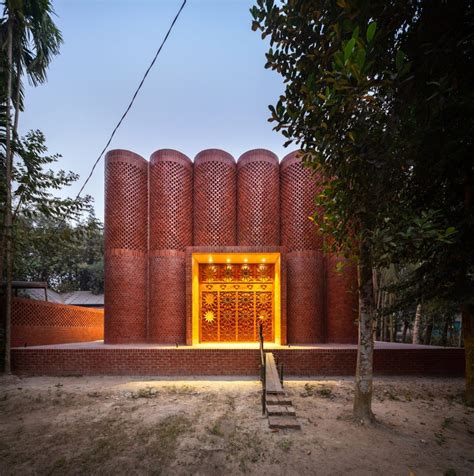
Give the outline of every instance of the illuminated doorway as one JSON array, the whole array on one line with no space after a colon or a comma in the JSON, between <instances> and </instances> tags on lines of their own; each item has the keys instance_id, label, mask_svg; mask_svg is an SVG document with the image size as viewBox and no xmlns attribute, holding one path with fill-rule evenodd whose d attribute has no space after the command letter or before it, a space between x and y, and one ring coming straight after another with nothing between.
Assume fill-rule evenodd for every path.
<instances>
[{"instance_id":1,"label":"illuminated doorway","mask_svg":"<svg viewBox=\"0 0 474 476\"><path fill-rule=\"evenodd\" d=\"M237 343L258 341L259 324L262 324L265 341L280 343L280 253L257 254L253 253L243 254L237 253L227 254L221 253L204 255L195 253L193 257L193 343Z\"/></svg>"}]
</instances>

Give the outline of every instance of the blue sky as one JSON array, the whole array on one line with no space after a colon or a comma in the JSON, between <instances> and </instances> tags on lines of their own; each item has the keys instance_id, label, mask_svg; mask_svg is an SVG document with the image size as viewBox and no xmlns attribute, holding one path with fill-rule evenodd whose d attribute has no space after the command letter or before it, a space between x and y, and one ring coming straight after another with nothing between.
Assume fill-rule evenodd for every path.
<instances>
[{"instance_id":1,"label":"blue sky","mask_svg":"<svg viewBox=\"0 0 474 476\"><path fill-rule=\"evenodd\" d=\"M272 124L268 122L268 105L275 102L283 90L281 78L275 73L264 69L266 45L258 33L251 31L251 16L248 10L254 2L245 0L189 0L134 105L113 141L111 148L129 149L148 159L152 152L161 148L177 149L192 158L203 148L222 148L237 158L248 149L268 148L282 158L289 150L283 149L283 137L272 130ZM26 93L26 109L19 121L23 133L32 128L45 132L49 152L62 154L60 167L81 174L80 184L67 190L68 195L76 193L125 108L161 41L182 0L55 0L54 5L57 16L56 21L65 39L59 56L55 58L49 70L47 83L36 88L28 87ZM84 191L93 196L98 217L103 218L103 161Z\"/></svg>"}]
</instances>

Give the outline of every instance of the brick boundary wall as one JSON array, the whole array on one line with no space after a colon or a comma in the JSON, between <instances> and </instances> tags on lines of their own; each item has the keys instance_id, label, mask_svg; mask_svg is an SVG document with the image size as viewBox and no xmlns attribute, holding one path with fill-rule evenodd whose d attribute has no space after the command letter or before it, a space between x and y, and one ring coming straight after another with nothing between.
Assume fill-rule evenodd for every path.
<instances>
[{"instance_id":1,"label":"brick boundary wall","mask_svg":"<svg viewBox=\"0 0 474 476\"><path fill-rule=\"evenodd\" d=\"M169 376L173 375L190 376L200 375L204 376L247 375L258 377L259 351L255 349L200 349L183 347L178 348L46 349L17 348L12 350L12 366L14 374L23 375L146 375ZM464 376L464 349L446 349L434 348L430 349L375 349L374 370L377 375ZM282 349L272 351L283 362L286 376L351 376L355 375L356 357L356 348L348 349Z\"/></svg>"},{"instance_id":2,"label":"brick boundary wall","mask_svg":"<svg viewBox=\"0 0 474 476\"><path fill-rule=\"evenodd\" d=\"M93 309L20 298L14 298L12 302L12 347L28 346L47 345L77 342L87 342L104 339L104 312L100 309Z\"/></svg>"}]
</instances>

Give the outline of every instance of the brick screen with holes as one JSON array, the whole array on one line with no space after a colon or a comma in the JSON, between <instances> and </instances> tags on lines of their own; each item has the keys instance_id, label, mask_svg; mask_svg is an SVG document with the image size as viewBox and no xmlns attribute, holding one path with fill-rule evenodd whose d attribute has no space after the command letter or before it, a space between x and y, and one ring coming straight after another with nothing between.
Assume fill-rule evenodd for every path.
<instances>
[{"instance_id":1,"label":"brick screen with holes","mask_svg":"<svg viewBox=\"0 0 474 476\"><path fill-rule=\"evenodd\" d=\"M237 168L238 172L237 185L237 229L239 246L275 246L279 244L280 230L279 195L279 164L277 156L265 150L259 149L247 152L239 158Z\"/></svg>"},{"instance_id":2,"label":"brick screen with holes","mask_svg":"<svg viewBox=\"0 0 474 476\"><path fill-rule=\"evenodd\" d=\"M30 299L14 298L12 302L12 326L11 331L12 347L17 347L91 341L103 339L104 331L104 310L58 304ZM3 301L1 305L3 310Z\"/></svg>"},{"instance_id":3,"label":"brick screen with holes","mask_svg":"<svg viewBox=\"0 0 474 476\"><path fill-rule=\"evenodd\" d=\"M332 265L335 258L322 256L323 241L310 219L316 210L315 197L323 183L309 168L303 166L297 152L289 154L281 161L270 151L257 149L246 152L237 161L224 150L210 149L200 152L193 161L178 151L164 148L153 153L149 162L133 152L114 150L108 152L105 163L105 302L106 313L105 342L114 344L147 342L169 344L190 342L189 280L188 255L199 248L211 253L221 250L238 253L246 250L281 249L283 267L288 270L288 280L280 284L287 290L288 300L282 296L282 317L281 341L295 344L327 342L346 343L356 342L357 295L353 291L356 287L356 276L351 268L345 268L340 275L335 272Z\"/></svg>"}]
</instances>

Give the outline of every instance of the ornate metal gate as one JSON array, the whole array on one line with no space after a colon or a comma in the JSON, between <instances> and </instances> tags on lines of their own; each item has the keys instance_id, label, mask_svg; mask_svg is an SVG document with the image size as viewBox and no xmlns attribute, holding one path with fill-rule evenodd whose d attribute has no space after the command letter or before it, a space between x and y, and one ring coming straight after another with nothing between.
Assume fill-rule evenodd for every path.
<instances>
[{"instance_id":1,"label":"ornate metal gate","mask_svg":"<svg viewBox=\"0 0 474 476\"><path fill-rule=\"evenodd\" d=\"M199 313L201 342L253 342L258 341L258 324L262 322L265 341L274 341L274 264L242 264L199 264L199 296L200 306Z\"/></svg>"}]
</instances>

